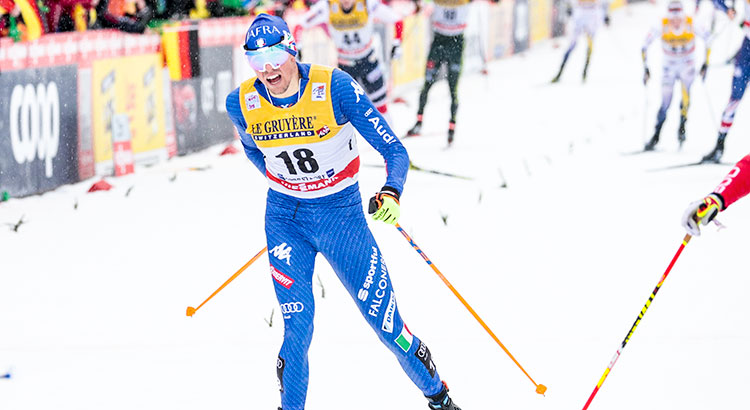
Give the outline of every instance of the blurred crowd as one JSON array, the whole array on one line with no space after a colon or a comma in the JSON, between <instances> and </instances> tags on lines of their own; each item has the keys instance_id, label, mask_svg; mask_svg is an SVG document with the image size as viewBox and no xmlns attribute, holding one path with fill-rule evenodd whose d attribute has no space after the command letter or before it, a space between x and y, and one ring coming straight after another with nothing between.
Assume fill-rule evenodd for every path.
<instances>
[{"instance_id":1,"label":"blurred crowd","mask_svg":"<svg viewBox=\"0 0 750 410\"><path fill-rule=\"evenodd\" d=\"M158 28L165 23L187 19L196 19L254 14L257 8L280 16L295 0L0 0L0 37L10 37L17 41L33 40L46 33L78 31L107 28L112 28L131 33L141 33Z\"/></svg>"}]
</instances>

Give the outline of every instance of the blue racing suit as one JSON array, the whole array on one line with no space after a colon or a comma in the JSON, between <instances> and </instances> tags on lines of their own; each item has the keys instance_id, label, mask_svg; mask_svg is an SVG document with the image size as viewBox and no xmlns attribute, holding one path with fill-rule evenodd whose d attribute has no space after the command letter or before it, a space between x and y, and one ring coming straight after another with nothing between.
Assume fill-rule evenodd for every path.
<instances>
[{"instance_id":1,"label":"blue racing suit","mask_svg":"<svg viewBox=\"0 0 750 410\"><path fill-rule=\"evenodd\" d=\"M442 384L426 345L410 333L399 314L389 272L376 242L367 225L356 180L359 162L353 128L385 157L387 174L386 185L402 192L409 163L406 150L361 88L348 74L337 69L299 64L301 90L297 95L283 99L271 97L259 80L249 80L229 94L226 105L228 113L237 128L247 156L266 177L270 186L267 197L266 230L271 275L284 320L284 339L277 361L277 372L283 410L304 410L309 375L308 352L313 332L314 300L312 289L315 255L320 252L330 264L365 318L385 346L392 351L408 376L426 396L441 392Z\"/></svg>"}]
</instances>

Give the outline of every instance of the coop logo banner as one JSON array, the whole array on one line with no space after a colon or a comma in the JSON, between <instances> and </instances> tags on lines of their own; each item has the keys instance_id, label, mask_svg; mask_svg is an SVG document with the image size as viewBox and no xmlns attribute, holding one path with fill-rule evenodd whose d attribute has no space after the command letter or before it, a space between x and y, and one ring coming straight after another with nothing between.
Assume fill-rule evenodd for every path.
<instances>
[{"instance_id":1,"label":"coop logo banner","mask_svg":"<svg viewBox=\"0 0 750 410\"><path fill-rule=\"evenodd\" d=\"M0 78L0 191L6 190L13 196L22 196L41 192L78 180L78 144L77 83L75 78L76 68L63 66L3 72Z\"/></svg>"}]
</instances>

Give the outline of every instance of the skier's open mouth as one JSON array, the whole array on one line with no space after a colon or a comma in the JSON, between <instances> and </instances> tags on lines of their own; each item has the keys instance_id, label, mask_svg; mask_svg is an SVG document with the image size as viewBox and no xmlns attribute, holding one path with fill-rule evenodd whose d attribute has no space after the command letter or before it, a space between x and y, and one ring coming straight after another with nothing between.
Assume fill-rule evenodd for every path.
<instances>
[{"instance_id":1,"label":"skier's open mouth","mask_svg":"<svg viewBox=\"0 0 750 410\"><path fill-rule=\"evenodd\" d=\"M276 85L280 83L281 81L281 75L279 74L275 74L277 75L273 75L266 77L266 79L270 85Z\"/></svg>"}]
</instances>

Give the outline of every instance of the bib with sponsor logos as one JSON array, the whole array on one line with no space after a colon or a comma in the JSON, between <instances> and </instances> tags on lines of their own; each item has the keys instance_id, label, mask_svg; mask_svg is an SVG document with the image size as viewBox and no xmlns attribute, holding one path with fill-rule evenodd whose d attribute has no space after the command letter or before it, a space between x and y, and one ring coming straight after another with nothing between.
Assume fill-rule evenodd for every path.
<instances>
[{"instance_id":1,"label":"bib with sponsor logos","mask_svg":"<svg viewBox=\"0 0 750 410\"><path fill-rule=\"evenodd\" d=\"M364 57L371 48L373 33L373 29L369 19L366 0L356 0L351 11L344 13L340 0L329 0L329 16L330 24L333 29L331 34L335 44L339 52L339 57L347 59L356 59Z\"/></svg>"},{"instance_id":2,"label":"bib with sponsor logos","mask_svg":"<svg viewBox=\"0 0 750 410\"><path fill-rule=\"evenodd\" d=\"M469 0L435 0L434 5L434 10L431 18L433 29L436 32L448 36L454 36L462 33L466 27L466 23L468 15L468 6Z\"/></svg>"},{"instance_id":3,"label":"bib with sponsor logos","mask_svg":"<svg viewBox=\"0 0 750 410\"><path fill-rule=\"evenodd\" d=\"M337 192L356 183L359 169L359 158L354 129L351 123L337 124L332 106L331 83L333 68L311 65L309 73L309 81L297 103L288 108L276 107L258 93L253 78L242 83L239 90L240 104L243 116L248 125L246 131L265 157L267 179L272 190L302 198L317 198Z\"/></svg>"},{"instance_id":4,"label":"bib with sponsor logos","mask_svg":"<svg viewBox=\"0 0 750 410\"><path fill-rule=\"evenodd\" d=\"M695 35L693 27L692 17L687 17L686 22L680 26L679 30L675 30L669 23L669 19L665 18L662 21L662 33L661 38L662 42L662 46L665 56L674 58L687 57L691 57L695 49Z\"/></svg>"}]
</instances>

